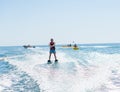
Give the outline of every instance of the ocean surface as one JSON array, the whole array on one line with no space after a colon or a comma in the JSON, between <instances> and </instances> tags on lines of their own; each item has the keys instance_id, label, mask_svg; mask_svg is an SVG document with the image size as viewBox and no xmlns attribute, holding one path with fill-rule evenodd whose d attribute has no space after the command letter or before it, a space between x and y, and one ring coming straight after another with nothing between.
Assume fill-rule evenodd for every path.
<instances>
[{"instance_id":1,"label":"ocean surface","mask_svg":"<svg viewBox=\"0 0 120 92\"><path fill-rule=\"evenodd\" d=\"M52 64L47 64L47 62L49 54L49 47L47 46L37 46L36 48L32 48L26 49L21 46L1 46L0 49L0 92L120 92L120 44L81 44L77 46L79 46L79 50L74 50L71 48L67 48L60 46L56 46L57 57L59 62L58 63L54 63L54 58L52 55Z\"/></svg>"}]
</instances>

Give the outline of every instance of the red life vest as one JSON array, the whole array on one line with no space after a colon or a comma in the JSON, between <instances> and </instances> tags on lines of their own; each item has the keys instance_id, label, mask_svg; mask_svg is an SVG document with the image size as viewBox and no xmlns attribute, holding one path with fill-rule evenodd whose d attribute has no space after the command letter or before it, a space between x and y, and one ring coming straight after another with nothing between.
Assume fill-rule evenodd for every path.
<instances>
[{"instance_id":1,"label":"red life vest","mask_svg":"<svg viewBox=\"0 0 120 92\"><path fill-rule=\"evenodd\" d=\"M54 46L50 48L50 50L55 50L55 46L52 45L54 45L54 42L50 42L50 46L52 46Z\"/></svg>"},{"instance_id":2,"label":"red life vest","mask_svg":"<svg viewBox=\"0 0 120 92\"><path fill-rule=\"evenodd\" d=\"M50 42L50 45L54 45L54 42Z\"/></svg>"}]
</instances>

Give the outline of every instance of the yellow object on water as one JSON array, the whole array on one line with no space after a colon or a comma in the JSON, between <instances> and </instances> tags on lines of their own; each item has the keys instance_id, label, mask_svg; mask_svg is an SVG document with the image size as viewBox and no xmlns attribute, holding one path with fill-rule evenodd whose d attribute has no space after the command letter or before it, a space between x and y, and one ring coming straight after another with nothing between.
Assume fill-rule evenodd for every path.
<instances>
[{"instance_id":1,"label":"yellow object on water","mask_svg":"<svg viewBox=\"0 0 120 92\"><path fill-rule=\"evenodd\" d=\"M77 47L73 47L74 50L79 50L79 48Z\"/></svg>"},{"instance_id":2,"label":"yellow object on water","mask_svg":"<svg viewBox=\"0 0 120 92\"><path fill-rule=\"evenodd\" d=\"M72 46L63 46L61 47L68 48L72 48Z\"/></svg>"}]
</instances>

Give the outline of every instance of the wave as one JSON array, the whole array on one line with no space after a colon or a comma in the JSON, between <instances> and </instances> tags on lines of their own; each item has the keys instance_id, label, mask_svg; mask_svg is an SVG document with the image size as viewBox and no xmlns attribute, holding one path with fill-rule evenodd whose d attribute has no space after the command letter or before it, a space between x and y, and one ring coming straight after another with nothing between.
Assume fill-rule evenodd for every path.
<instances>
[{"instance_id":1,"label":"wave","mask_svg":"<svg viewBox=\"0 0 120 92\"><path fill-rule=\"evenodd\" d=\"M13 58L9 58L7 59L10 64L16 66L18 70L22 71L26 74L28 74L24 76L28 76L34 80L37 84L33 84L35 87L38 83L40 89L36 88L36 89L41 91L42 92L105 92L120 91L120 86L119 88L120 82L120 78L119 80L120 74L120 54L111 54L101 53L93 51L85 52L87 51L77 51L77 52L70 50L71 51L65 50L66 51L62 50L63 49L57 51L58 60L59 60L58 64L56 64L54 63L54 59L52 56L52 61L53 63L49 65L47 63L48 56L49 54L47 50L39 48L41 49L36 48L38 49L32 49L27 51L25 55L19 57L17 56ZM31 91L34 92L40 92L38 91Z\"/></svg>"},{"instance_id":2,"label":"wave","mask_svg":"<svg viewBox=\"0 0 120 92\"><path fill-rule=\"evenodd\" d=\"M40 89L38 85L29 75L24 72L20 70L18 70L16 66L12 65L5 61L0 61L0 92L29 92L27 91L32 92L40 92Z\"/></svg>"}]
</instances>

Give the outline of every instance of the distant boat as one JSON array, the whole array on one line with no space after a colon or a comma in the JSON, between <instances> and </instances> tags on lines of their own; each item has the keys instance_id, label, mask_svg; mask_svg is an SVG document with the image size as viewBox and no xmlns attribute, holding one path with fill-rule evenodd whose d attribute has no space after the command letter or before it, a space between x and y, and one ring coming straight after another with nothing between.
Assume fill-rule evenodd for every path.
<instances>
[{"instance_id":1,"label":"distant boat","mask_svg":"<svg viewBox=\"0 0 120 92\"><path fill-rule=\"evenodd\" d=\"M35 48L35 46L27 45L22 46L27 49L28 48Z\"/></svg>"},{"instance_id":2,"label":"distant boat","mask_svg":"<svg viewBox=\"0 0 120 92\"><path fill-rule=\"evenodd\" d=\"M72 48L74 50L79 50L79 48L75 43L74 45L68 44L69 45L64 45L61 47L66 48Z\"/></svg>"},{"instance_id":3,"label":"distant boat","mask_svg":"<svg viewBox=\"0 0 120 92\"><path fill-rule=\"evenodd\" d=\"M61 46L67 48L69 47L72 47L72 45L70 44L66 45Z\"/></svg>"},{"instance_id":4,"label":"distant boat","mask_svg":"<svg viewBox=\"0 0 120 92\"><path fill-rule=\"evenodd\" d=\"M79 48L77 47L73 47L73 50L79 50Z\"/></svg>"},{"instance_id":5,"label":"distant boat","mask_svg":"<svg viewBox=\"0 0 120 92\"><path fill-rule=\"evenodd\" d=\"M63 46L61 47L67 48L71 48L73 46Z\"/></svg>"},{"instance_id":6,"label":"distant boat","mask_svg":"<svg viewBox=\"0 0 120 92\"><path fill-rule=\"evenodd\" d=\"M79 47L75 44L74 43L73 50L79 50Z\"/></svg>"}]
</instances>

